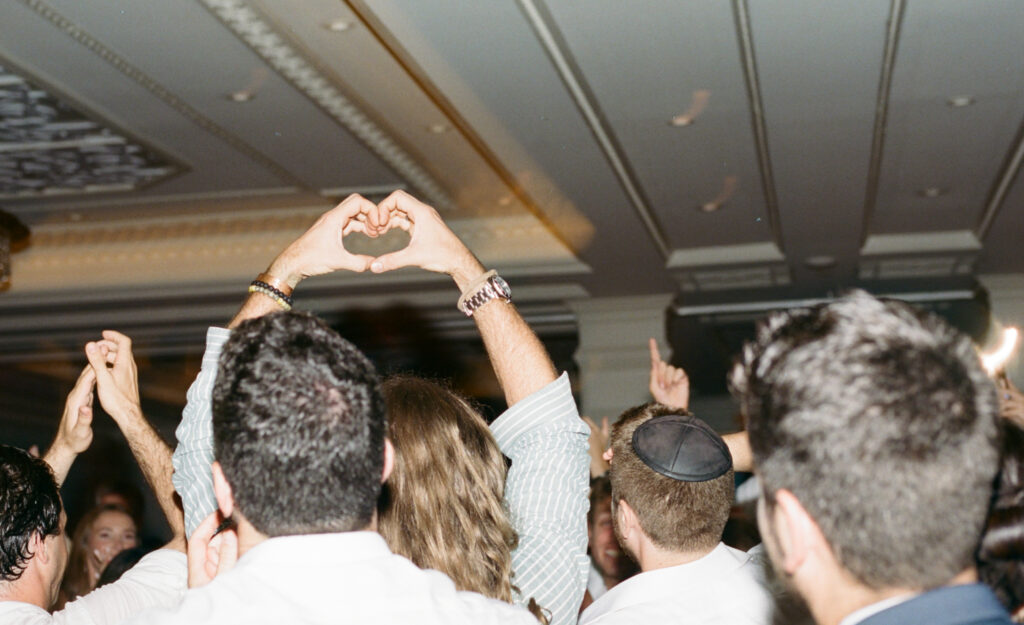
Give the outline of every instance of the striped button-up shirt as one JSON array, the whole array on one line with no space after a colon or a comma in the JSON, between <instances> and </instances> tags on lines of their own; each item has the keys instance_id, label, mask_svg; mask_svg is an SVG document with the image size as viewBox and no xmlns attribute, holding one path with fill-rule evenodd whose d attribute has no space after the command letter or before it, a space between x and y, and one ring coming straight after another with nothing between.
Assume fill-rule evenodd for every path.
<instances>
[{"instance_id":1,"label":"striped button-up shirt","mask_svg":"<svg viewBox=\"0 0 1024 625\"><path fill-rule=\"evenodd\" d=\"M492 423L491 429L503 453L512 460L506 483L506 503L519 538L518 548L512 553L513 583L520 590L515 602L525 605L531 597L550 614L551 625L574 625L583 594L588 572L586 517L588 506L588 426L579 418L567 375L563 376L518 402ZM174 453L174 484L184 504L186 527L190 536L202 520L216 509L210 468L213 462L212 393L221 348L230 335L230 330L212 327L208 331L201 371L189 390L182 420L176 431L178 445Z\"/></svg>"}]
</instances>

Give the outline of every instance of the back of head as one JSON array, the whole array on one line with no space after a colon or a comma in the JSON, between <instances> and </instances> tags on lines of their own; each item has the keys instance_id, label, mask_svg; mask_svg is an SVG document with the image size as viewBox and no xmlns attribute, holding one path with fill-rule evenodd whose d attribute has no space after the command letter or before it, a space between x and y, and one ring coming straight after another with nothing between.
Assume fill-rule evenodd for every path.
<instances>
[{"instance_id":1,"label":"back of head","mask_svg":"<svg viewBox=\"0 0 1024 625\"><path fill-rule=\"evenodd\" d=\"M634 511L645 534L659 548L676 552L705 552L715 547L720 541L728 518L734 495L734 475L731 469L715 478L704 481L684 481L672 478L654 470L639 457L633 445L634 434L638 427L658 416L685 414L676 409L656 403L650 403L625 411L613 427L611 437L612 460L610 474L613 505L624 500Z\"/></svg>"},{"instance_id":2,"label":"back of head","mask_svg":"<svg viewBox=\"0 0 1024 625\"><path fill-rule=\"evenodd\" d=\"M48 465L42 460L31 456L22 450L6 445L0 445L0 582L13 582L20 578L33 554L31 550L31 539L37 535L43 538L61 533L61 516L62 506L56 481Z\"/></svg>"},{"instance_id":3,"label":"back of head","mask_svg":"<svg viewBox=\"0 0 1024 625\"><path fill-rule=\"evenodd\" d=\"M257 530L269 536L339 532L363 529L370 523L380 490L387 422L374 368L365 355L312 315L283 311L241 323L223 348L213 395L214 453L231 487L237 508Z\"/></svg>"},{"instance_id":4,"label":"back of head","mask_svg":"<svg viewBox=\"0 0 1024 625\"><path fill-rule=\"evenodd\" d=\"M1000 600L1009 611L1016 612L1024 605L1024 429L1009 420L1003 420L1002 424L1004 432L1001 469L977 559L980 579L993 589Z\"/></svg>"},{"instance_id":5,"label":"back of head","mask_svg":"<svg viewBox=\"0 0 1024 625\"><path fill-rule=\"evenodd\" d=\"M973 564L973 555L983 526L998 459L997 408L993 385L983 372L971 341L936 317L922 313L901 302L878 300L862 292L855 292L831 304L774 315L759 327L757 339L745 347L743 360L734 370L731 381L745 414L756 465L768 505L777 488L791 491L816 521L841 566L868 588L929 588L942 585Z\"/></svg>"},{"instance_id":6,"label":"back of head","mask_svg":"<svg viewBox=\"0 0 1024 625\"><path fill-rule=\"evenodd\" d=\"M381 501L379 529L393 551L407 557L422 568L436 569L450 576L460 590L468 590L511 602L511 551L517 540L503 503L506 468L504 458L485 421L464 398L433 382L411 376L400 375L387 378L382 387L388 411L390 436L395 449L395 464Z\"/></svg>"}]
</instances>

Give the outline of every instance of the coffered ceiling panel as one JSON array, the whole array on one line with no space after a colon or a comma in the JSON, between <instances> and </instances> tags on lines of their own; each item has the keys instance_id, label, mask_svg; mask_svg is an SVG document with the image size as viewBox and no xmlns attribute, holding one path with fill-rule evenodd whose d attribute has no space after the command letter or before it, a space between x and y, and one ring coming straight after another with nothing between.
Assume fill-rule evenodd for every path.
<instances>
[{"instance_id":1,"label":"coffered ceiling panel","mask_svg":"<svg viewBox=\"0 0 1024 625\"><path fill-rule=\"evenodd\" d=\"M963 3L952 1L908 2L895 65L878 202L870 227L872 233L924 231L969 230L977 224L999 167L1006 156L1024 111L1024 69L1019 62L1024 56L1024 13L1019 2L1003 1L983 2L984 10L968 10Z\"/></svg>"},{"instance_id":2,"label":"coffered ceiling panel","mask_svg":"<svg viewBox=\"0 0 1024 625\"><path fill-rule=\"evenodd\" d=\"M859 247L875 116L875 104L891 3L883 0L825 3L807 0L751 2L749 7L757 69L763 97L769 147L778 198L783 246L799 282L827 284L850 279L854 275ZM824 256L834 258L836 266L823 275L801 264L806 258Z\"/></svg>"},{"instance_id":3,"label":"coffered ceiling panel","mask_svg":"<svg viewBox=\"0 0 1024 625\"><path fill-rule=\"evenodd\" d=\"M639 180L640 186L664 228L674 249L771 240L754 147L750 112L731 4L723 2L658 2L639 12L634 4L611 1L551 2L550 7L571 52ZM701 212L699 206L718 201L723 207L713 214ZM669 122L678 116L688 116L677 127Z\"/></svg>"}]
</instances>

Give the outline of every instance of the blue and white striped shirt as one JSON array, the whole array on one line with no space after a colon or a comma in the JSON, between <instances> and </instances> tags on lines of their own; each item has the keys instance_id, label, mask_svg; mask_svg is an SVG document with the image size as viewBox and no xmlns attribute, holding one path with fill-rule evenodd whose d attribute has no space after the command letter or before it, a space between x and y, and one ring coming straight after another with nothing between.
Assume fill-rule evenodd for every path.
<instances>
[{"instance_id":1,"label":"blue and white striped shirt","mask_svg":"<svg viewBox=\"0 0 1024 625\"><path fill-rule=\"evenodd\" d=\"M551 615L551 625L575 625L586 582L588 569L586 518L589 484L588 427L579 417L566 373L556 380L510 407L490 427L503 453L512 460L506 483L506 502L520 542L512 555L513 583L521 591L515 602L524 605L532 598ZM189 390L181 423L175 432L179 443L173 455L175 488L183 500L187 533L191 535L201 521L216 509L210 468L213 462L212 393L221 348L231 334L227 329L210 327L201 371Z\"/></svg>"}]
</instances>

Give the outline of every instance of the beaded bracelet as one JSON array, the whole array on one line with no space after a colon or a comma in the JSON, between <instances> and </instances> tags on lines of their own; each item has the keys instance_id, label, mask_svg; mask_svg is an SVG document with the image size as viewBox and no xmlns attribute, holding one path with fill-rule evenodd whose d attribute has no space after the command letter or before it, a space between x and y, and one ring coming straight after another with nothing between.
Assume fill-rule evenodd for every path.
<instances>
[{"instance_id":1,"label":"beaded bracelet","mask_svg":"<svg viewBox=\"0 0 1024 625\"><path fill-rule=\"evenodd\" d=\"M281 293L285 297L289 297L292 295L293 289L287 282L263 271L256 277L256 281L262 282Z\"/></svg>"},{"instance_id":2,"label":"beaded bracelet","mask_svg":"<svg viewBox=\"0 0 1024 625\"><path fill-rule=\"evenodd\" d=\"M288 294L261 280L258 279L251 282L251 286L256 286L266 290L278 297L282 299L290 305L293 305L293 300Z\"/></svg>"},{"instance_id":3,"label":"beaded bracelet","mask_svg":"<svg viewBox=\"0 0 1024 625\"><path fill-rule=\"evenodd\" d=\"M286 311L290 311L293 308L289 298L283 297L276 290L259 285L254 283L249 286L248 291L250 294L255 293L259 293L273 299L280 307Z\"/></svg>"}]
</instances>

